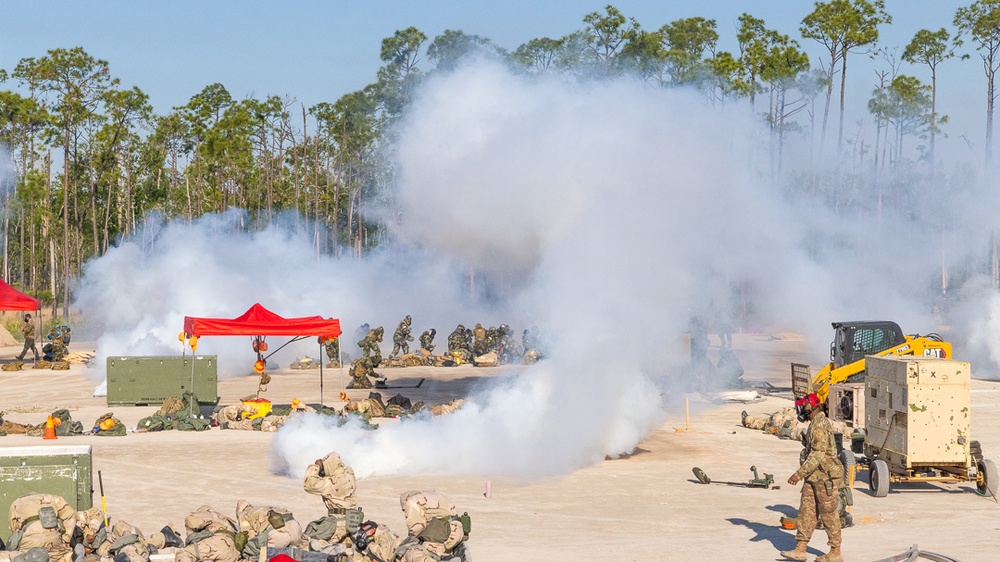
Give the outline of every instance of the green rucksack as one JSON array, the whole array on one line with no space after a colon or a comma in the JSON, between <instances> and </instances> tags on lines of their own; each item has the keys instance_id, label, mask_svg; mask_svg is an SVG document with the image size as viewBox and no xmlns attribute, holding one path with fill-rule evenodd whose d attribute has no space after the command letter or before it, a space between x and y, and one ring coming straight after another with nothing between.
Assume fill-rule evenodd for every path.
<instances>
[{"instance_id":1,"label":"green rucksack","mask_svg":"<svg viewBox=\"0 0 1000 562\"><path fill-rule=\"evenodd\" d=\"M188 418L184 419L177 419L173 421L174 428L180 431L202 431L210 429L211 421L207 419L193 418Z\"/></svg>"},{"instance_id":2,"label":"green rucksack","mask_svg":"<svg viewBox=\"0 0 1000 562\"><path fill-rule=\"evenodd\" d=\"M155 414L151 416L143 418L138 422L137 428L146 430L148 432L154 432L174 429L174 422L165 416Z\"/></svg>"}]
</instances>

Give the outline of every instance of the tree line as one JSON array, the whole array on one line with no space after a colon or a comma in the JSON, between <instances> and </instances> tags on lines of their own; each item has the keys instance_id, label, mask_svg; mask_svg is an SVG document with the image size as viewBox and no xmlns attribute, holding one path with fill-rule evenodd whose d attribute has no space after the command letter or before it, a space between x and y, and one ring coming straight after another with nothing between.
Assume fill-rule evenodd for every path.
<instances>
[{"instance_id":1,"label":"tree line","mask_svg":"<svg viewBox=\"0 0 1000 562\"><path fill-rule=\"evenodd\" d=\"M382 41L376 80L361 90L307 108L289 95L235 100L221 83L208 85L182 106L157 115L140 87L124 88L106 60L96 58L80 47L51 49L44 56L23 58L13 69L0 70L0 79L17 88L0 91L0 141L8 150L14 177L3 187L2 276L10 282L34 293L67 315L72 280L88 259L105 254L117 241L134 233L148 214L190 219L235 207L246 211L246 229L259 228L290 212L312 234L318 254L359 256L384 241L387 232L365 209L386 201L393 174L388 153L393 123L405 112L418 85L434 73L451 71L470 55L490 57L525 75L554 76L574 85L611 78L634 79L651 88L696 87L713 105L745 100L769 132L769 174L781 178L786 140L791 134L807 139L811 154L832 154L859 159L869 185L878 190L876 212L884 205L878 174L921 165L934 173L936 139L947 119L937 108L937 67L955 56L981 58L986 79L984 159L988 166L992 153L996 71L1000 66L1000 0L978 0L957 10L950 28L920 29L903 49L878 47L879 30L893 21L882 0L832 0L817 3L801 22L798 39L767 26L766 22L747 13L739 16L735 52L719 50L717 21L700 17L683 18L649 30L611 5L583 17L581 29L559 38L537 37L509 51L480 36L450 29L431 40L415 26L400 30ZM867 105L875 126L874 146L866 147L845 133L845 100L849 58L860 54L880 56L886 63ZM836 207L860 204L858 196L813 176L806 189L825 194ZM824 54L813 65L801 42L816 42ZM926 79L901 73L902 62L911 63ZM831 130L831 105L837 103L836 137ZM911 137L927 142L909 149Z\"/></svg>"}]
</instances>

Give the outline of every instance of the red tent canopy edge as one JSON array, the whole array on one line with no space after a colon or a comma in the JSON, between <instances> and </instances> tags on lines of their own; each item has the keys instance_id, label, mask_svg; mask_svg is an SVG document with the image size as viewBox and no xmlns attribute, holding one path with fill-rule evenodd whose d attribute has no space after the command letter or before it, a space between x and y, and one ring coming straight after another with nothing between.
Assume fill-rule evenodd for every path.
<instances>
[{"instance_id":1,"label":"red tent canopy edge","mask_svg":"<svg viewBox=\"0 0 1000 562\"><path fill-rule=\"evenodd\" d=\"M339 319L317 316L285 318L265 308L260 303L255 303L242 315L232 319L220 318L208 318L184 316L184 332L190 336L228 336L239 335L262 336L312 336L339 337L341 331Z\"/></svg>"},{"instance_id":2,"label":"red tent canopy edge","mask_svg":"<svg viewBox=\"0 0 1000 562\"><path fill-rule=\"evenodd\" d=\"M40 310L40 301L14 288L0 278L0 310L13 311L31 311Z\"/></svg>"}]
</instances>

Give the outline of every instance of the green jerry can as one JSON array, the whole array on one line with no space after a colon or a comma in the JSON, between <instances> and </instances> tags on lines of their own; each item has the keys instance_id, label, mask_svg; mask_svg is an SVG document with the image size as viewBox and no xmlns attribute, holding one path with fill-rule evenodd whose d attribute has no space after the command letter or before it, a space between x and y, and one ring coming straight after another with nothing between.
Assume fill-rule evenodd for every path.
<instances>
[{"instance_id":1,"label":"green jerry can","mask_svg":"<svg viewBox=\"0 0 1000 562\"><path fill-rule=\"evenodd\" d=\"M142 406L162 404L168 396L182 397L183 393L192 389L200 404L214 404L218 402L217 389L217 355L197 355L195 356L111 356L107 358L107 406Z\"/></svg>"},{"instance_id":2,"label":"green jerry can","mask_svg":"<svg viewBox=\"0 0 1000 562\"><path fill-rule=\"evenodd\" d=\"M92 446L71 446L0 447L0 524L0 539L7 540L11 534L8 517L10 506L18 497L36 493L45 493L61 496L78 511L91 508L93 489Z\"/></svg>"}]
</instances>

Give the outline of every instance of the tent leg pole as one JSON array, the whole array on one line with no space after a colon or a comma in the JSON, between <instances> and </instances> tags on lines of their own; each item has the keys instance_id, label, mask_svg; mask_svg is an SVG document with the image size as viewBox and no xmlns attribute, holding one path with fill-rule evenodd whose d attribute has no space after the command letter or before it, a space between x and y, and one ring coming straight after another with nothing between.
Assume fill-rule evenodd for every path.
<instances>
[{"instance_id":1,"label":"tent leg pole","mask_svg":"<svg viewBox=\"0 0 1000 562\"><path fill-rule=\"evenodd\" d=\"M323 397L323 373L324 363L322 360L324 349L324 347L321 343L319 352L320 364L320 402L321 408L324 404Z\"/></svg>"}]
</instances>

